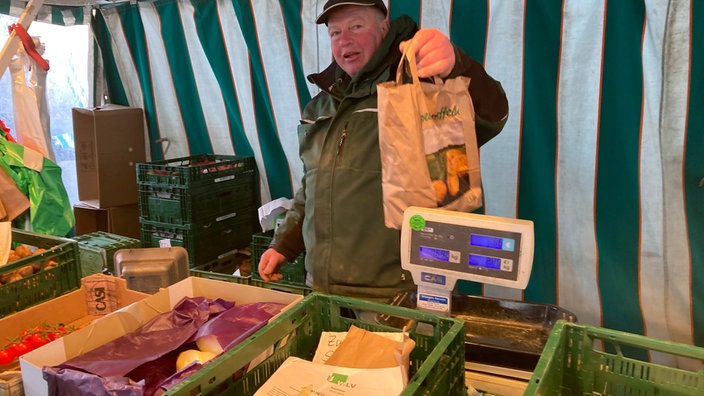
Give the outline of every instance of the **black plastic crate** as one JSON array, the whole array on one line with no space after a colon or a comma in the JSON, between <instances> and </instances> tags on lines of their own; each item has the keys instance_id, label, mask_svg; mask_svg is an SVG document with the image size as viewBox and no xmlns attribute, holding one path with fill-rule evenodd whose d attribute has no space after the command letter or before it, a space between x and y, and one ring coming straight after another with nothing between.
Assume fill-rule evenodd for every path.
<instances>
[{"instance_id":1,"label":"black plastic crate","mask_svg":"<svg viewBox=\"0 0 704 396\"><path fill-rule=\"evenodd\" d=\"M149 221L174 224L183 224L207 222L228 216L245 208L259 207L259 200L256 173L249 173L244 177L220 182L216 182L198 187L185 188L179 186L148 184L139 184L139 202L140 218Z\"/></svg>"},{"instance_id":2,"label":"black plastic crate","mask_svg":"<svg viewBox=\"0 0 704 396\"><path fill-rule=\"evenodd\" d=\"M216 183L250 177L257 169L254 157L250 156L217 155L211 154L203 154L194 156L137 164L137 181L140 185L145 184L168 185L189 188L211 185Z\"/></svg>"}]
</instances>

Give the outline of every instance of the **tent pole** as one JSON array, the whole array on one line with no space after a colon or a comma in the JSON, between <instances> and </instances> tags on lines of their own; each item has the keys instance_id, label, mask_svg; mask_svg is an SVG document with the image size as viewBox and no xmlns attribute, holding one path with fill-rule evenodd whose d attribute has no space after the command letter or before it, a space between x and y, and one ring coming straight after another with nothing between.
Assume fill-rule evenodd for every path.
<instances>
[{"instance_id":1,"label":"tent pole","mask_svg":"<svg viewBox=\"0 0 704 396\"><path fill-rule=\"evenodd\" d=\"M0 51L0 79L9 65L13 56L16 54L20 44L20 40L15 31L12 31L3 48L1 53ZM44 0L30 0L25 8L18 21L19 24L27 31L32 22L36 17L42 5Z\"/></svg>"}]
</instances>

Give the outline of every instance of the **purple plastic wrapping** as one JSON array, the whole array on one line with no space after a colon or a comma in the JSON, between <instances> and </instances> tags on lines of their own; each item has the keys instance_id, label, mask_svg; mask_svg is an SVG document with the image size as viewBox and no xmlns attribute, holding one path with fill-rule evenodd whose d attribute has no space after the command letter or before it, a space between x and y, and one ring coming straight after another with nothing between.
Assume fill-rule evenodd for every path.
<instances>
[{"instance_id":1,"label":"purple plastic wrapping","mask_svg":"<svg viewBox=\"0 0 704 396\"><path fill-rule=\"evenodd\" d=\"M269 319L281 311L284 306L283 304L266 302L255 303L239 305L227 310L217 317L204 324L197 332L193 339L194 341L204 336L212 335L216 336L221 347L225 350L229 349L241 341L255 332L267 323Z\"/></svg>"},{"instance_id":2,"label":"purple plastic wrapping","mask_svg":"<svg viewBox=\"0 0 704 396\"><path fill-rule=\"evenodd\" d=\"M135 396L144 395L143 386L125 377L111 377L105 378L68 368L46 367L43 374L48 383L48 395L79 396L89 395L96 396Z\"/></svg>"},{"instance_id":3,"label":"purple plastic wrapping","mask_svg":"<svg viewBox=\"0 0 704 396\"><path fill-rule=\"evenodd\" d=\"M233 347L267 324L269 320L283 309L284 304L267 302L259 302L236 306L224 312L220 315L202 326L193 338L194 341L204 336L215 335L224 352ZM202 367L199 363L194 363L162 382L159 390L156 394L167 391Z\"/></svg>"},{"instance_id":4,"label":"purple plastic wrapping","mask_svg":"<svg viewBox=\"0 0 704 396\"><path fill-rule=\"evenodd\" d=\"M263 326L286 305L266 302L236 305L232 302L219 299L214 300L203 297L185 297L171 311L158 315L134 332L127 334L86 353L71 359L57 366L44 368L43 375L47 382L50 396L83 395L118 395L122 396L153 395L169 389L199 368L192 365L177 373L175 369L175 363L179 353L187 349L196 349L195 339L207 335L215 335L225 351L240 342Z\"/></svg>"}]
</instances>

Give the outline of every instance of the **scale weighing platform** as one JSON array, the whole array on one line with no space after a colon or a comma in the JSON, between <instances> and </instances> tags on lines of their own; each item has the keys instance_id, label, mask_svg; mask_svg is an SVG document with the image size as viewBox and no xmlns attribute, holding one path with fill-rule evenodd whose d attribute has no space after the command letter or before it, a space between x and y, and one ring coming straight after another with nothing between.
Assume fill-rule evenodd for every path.
<instances>
[{"instance_id":1,"label":"scale weighing platform","mask_svg":"<svg viewBox=\"0 0 704 396\"><path fill-rule=\"evenodd\" d=\"M510 317L536 308L527 303L453 294L457 280L465 280L519 289L526 289L533 265L534 237L533 225L531 221L451 211L434 208L409 207L405 212L401 234L401 266L412 274L417 290L399 298L415 298L415 308L465 318L468 341L473 349L467 349L470 358L482 355L503 355L500 349L486 348L481 345L482 341L494 337L513 337L518 333L533 340L541 338L529 333L536 330ZM501 365L494 366L475 362L466 362L468 384L484 391L507 395L522 393L532 372ZM515 354L507 354L504 360L516 360ZM496 327L500 321L511 322L503 327ZM454 312L467 307L471 313ZM469 338L481 340L476 343ZM496 315L498 319L486 317ZM528 316L536 316L531 311Z\"/></svg>"}]
</instances>

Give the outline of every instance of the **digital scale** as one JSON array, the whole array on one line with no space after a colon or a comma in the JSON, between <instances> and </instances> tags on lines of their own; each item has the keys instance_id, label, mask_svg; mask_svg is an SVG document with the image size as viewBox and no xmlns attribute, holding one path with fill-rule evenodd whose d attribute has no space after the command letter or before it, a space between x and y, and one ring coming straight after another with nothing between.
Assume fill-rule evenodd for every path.
<instances>
[{"instance_id":1,"label":"digital scale","mask_svg":"<svg viewBox=\"0 0 704 396\"><path fill-rule=\"evenodd\" d=\"M459 279L525 290L532 270L534 247L534 229L531 221L451 211L434 208L408 207L405 212L401 233L401 262L404 269L410 272L417 287L415 308L451 316L451 307L466 307L467 301L473 301L474 307L470 307L469 312L474 310L484 312L496 310L496 316L504 318L497 321L490 320L487 327L494 337L510 337L515 330L510 327L501 327L497 323L505 320L507 311L514 312L501 301L455 294L456 304L452 302L453 291ZM473 361L465 363L465 378L468 385L493 393L508 395L522 395L531 373L507 367ZM456 312L460 317L465 316L467 336L465 351L476 358L503 354L500 350L479 346L470 339L488 323L482 323L481 318L468 318L466 313ZM515 351L507 354L508 361L524 355ZM404 293L396 297L402 300ZM526 308L522 306L516 312Z\"/></svg>"},{"instance_id":2,"label":"digital scale","mask_svg":"<svg viewBox=\"0 0 704 396\"><path fill-rule=\"evenodd\" d=\"M417 309L450 314L452 292L459 279L520 289L525 289L528 283L533 263L534 241L533 221L451 211L433 208L410 207L405 210L401 233L401 259L402 267L411 273L418 288L417 295Z\"/></svg>"}]
</instances>

